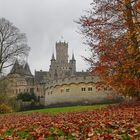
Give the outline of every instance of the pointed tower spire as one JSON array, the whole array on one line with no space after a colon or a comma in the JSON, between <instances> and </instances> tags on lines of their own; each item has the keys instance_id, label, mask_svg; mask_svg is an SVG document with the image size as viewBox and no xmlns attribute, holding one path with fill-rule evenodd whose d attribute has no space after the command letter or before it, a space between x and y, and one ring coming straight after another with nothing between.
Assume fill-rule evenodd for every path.
<instances>
[{"instance_id":1,"label":"pointed tower spire","mask_svg":"<svg viewBox=\"0 0 140 140\"><path fill-rule=\"evenodd\" d=\"M19 73L20 66L18 60L16 59L14 64L10 72L11 74L18 73Z\"/></svg>"},{"instance_id":2,"label":"pointed tower spire","mask_svg":"<svg viewBox=\"0 0 140 140\"><path fill-rule=\"evenodd\" d=\"M52 59L50 60L55 60L54 53L52 55Z\"/></svg>"},{"instance_id":3,"label":"pointed tower spire","mask_svg":"<svg viewBox=\"0 0 140 140\"><path fill-rule=\"evenodd\" d=\"M72 55L72 60L75 61L74 52Z\"/></svg>"},{"instance_id":4,"label":"pointed tower spire","mask_svg":"<svg viewBox=\"0 0 140 140\"><path fill-rule=\"evenodd\" d=\"M30 68L27 62L26 63L24 67L24 74L27 75L32 75Z\"/></svg>"}]
</instances>

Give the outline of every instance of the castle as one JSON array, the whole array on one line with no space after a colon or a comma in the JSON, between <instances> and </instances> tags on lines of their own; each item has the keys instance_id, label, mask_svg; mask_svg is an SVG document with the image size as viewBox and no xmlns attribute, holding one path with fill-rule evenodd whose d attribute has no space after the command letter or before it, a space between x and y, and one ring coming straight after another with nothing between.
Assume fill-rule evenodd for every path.
<instances>
[{"instance_id":1,"label":"castle","mask_svg":"<svg viewBox=\"0 0 140 140\"><path fill-rule=\"evenodd\" d=\"M39 101L46 106L56 104L62 104L66 103L75 104L80 104L87 103L85 104L94 103L99 103L103 101L108 100L111 95L111 91L98 91L95 86L95 82L98 82L98 78L97 77L93 77L87 72L77 72L76 69L76 61L73 53L71 60L68 60L68 43L59 41L58 43L57 41L55 47L56 51L56 59L54 53L52 55L49 71L35 71L35 75L33 76L31 72L28 64L20 65L17 60L16 60L14 65L9 75L8 76L13 78L15 82L15 85L13 81L12 91L14 95L16 95L22 92L34 92L38 98Z\"/></svg>"}]
</instances>

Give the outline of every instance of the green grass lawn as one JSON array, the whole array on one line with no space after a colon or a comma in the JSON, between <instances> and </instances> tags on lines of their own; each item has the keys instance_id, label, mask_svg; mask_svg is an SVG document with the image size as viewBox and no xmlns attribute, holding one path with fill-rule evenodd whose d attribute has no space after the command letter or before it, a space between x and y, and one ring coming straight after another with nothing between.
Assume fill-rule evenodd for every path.
<instances>
[{"instance_id":1,"label":"green grass lawn","mask_svg":"<svg viewBox=\"0 0 140 140\"><path fill-rule=\"evenodd\" d=\"M97 105L83 106L79 106L65 107L51 108L44 109L34 110L26 111L23 113L31 113L36 112L47 113L54 114L68 112L74 112L87 111L101 108L106 107L110 104L103 104L101 105Z\"/></svg>"}]
</instances>

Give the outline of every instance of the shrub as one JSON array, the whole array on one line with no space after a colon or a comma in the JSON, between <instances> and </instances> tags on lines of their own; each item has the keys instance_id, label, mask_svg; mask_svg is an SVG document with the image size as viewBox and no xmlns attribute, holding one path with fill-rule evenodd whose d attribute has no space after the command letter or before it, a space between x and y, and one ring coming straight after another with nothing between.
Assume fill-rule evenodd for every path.
<instances>
[{"instance_id":1,"label":"shrub","mask_svg":"<svg viewBox=\"0 0 140 140\"><path fill-rule=\"evenodd\" d=\"M20 101L16 100L16 97L11 97L9 101L8 100L8 104L13 110L14 111L19 111L20 109Z\"/></svg>"},{"instance_id":2,"label":"shrub","mask_svg":"<svg viewBox=\"0 0 140 140\"><path fill-rule=\"evenodd\" d=\"M37 100L35 94L33 93L29 94L31 93L26 92L24 93L22 93L18 94L17 99L17 100L28 101L32 101L32 100L36 101Z\"/></svg>"},{"instance_id":3,"label":"shrub","mask_svg":"<svg viewBox=\"0 0 140 140\"><path fill-rule=\"evenodd\" d=\"M11 113L12 112L12 108L9 106L3 103L3 104L0 105L0 114Z\"/></svg>"}]
</instances>

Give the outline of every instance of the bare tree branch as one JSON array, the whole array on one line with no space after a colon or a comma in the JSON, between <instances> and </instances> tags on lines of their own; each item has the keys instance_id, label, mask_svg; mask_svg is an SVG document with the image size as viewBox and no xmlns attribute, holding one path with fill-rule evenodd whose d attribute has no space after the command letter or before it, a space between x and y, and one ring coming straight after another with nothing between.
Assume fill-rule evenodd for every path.
<instances>
[{"instance_id":1,"label":"bare tree branch","mask_svg":"<svg viewBox=\"0 0 140 140\"><path fill-rule=\"evenodd\" d=\"M29 49L28 45L27 44L27 39L25 34L20 32L20 30L7 20L3 18L1 18L0 21L0 73L2 73L3 69L8 67L12 65L14 60L15 60L15 57L19 57L23 56L28 55Z\"/></svg>"}]
</instances>

